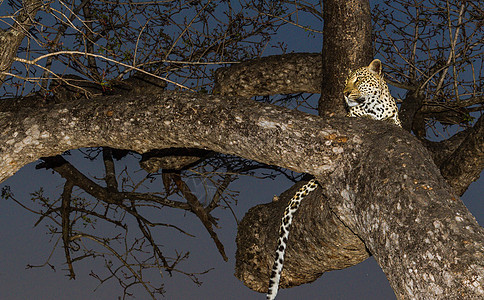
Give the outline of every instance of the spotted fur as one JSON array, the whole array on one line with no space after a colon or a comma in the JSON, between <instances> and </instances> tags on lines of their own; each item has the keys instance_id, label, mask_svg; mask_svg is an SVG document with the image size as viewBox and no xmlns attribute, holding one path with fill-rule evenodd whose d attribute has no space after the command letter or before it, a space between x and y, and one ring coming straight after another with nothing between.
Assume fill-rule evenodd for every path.
<instances>
[{"instance_id":1,"label":"spotted fur","mask_svg":"<svg viewBox=\"0 0 484 300\"><path fill-rule=\"evenodd\" d=\"M401 127L401 123L398 117L398 109L395 101L391 95L381 73L382 67L380 60L375 59L366 67L362 67L350 73L346 80L346 85L344 91L344 96L348 109L347 117L365 117L377 120L387 120Z\"/></svg>"},{"instance_id":2,"label":"spotted fur","mask_svg":"<svg viewBox=\"0 0 484 300\"><path fill-rule=\"evenodd\" d=\"M270 277L269 286L267 294L267 300L272 300L276 297L278 290L280 278L283 266L285 252L289 234L289 230L294 214L298 209L302 199L308 195L312 191L317 188L317 183L315 179L313 179L299 189L290 201L284 212L281 225L279 231L278 245L276 249L275 258Z\"/></svg>"}]
</instances>

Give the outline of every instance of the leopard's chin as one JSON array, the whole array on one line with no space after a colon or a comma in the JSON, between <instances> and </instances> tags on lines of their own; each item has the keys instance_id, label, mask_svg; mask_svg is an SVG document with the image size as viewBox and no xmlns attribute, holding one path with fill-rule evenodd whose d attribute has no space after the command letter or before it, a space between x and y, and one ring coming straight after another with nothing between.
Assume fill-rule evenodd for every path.
<instances>
[{"instance_id":1,"label":"leopard's chin","mask_svg":"<svg viewBox=\"0 0 484 300\"><path fill-rule=\"evenodd\" d=\"M354 99L350 97L346 96L345 97L345 101L348 106L349 107L353 107L358 105L362 103L357 101L361 98Z\"/></svg>"}]
</instances>

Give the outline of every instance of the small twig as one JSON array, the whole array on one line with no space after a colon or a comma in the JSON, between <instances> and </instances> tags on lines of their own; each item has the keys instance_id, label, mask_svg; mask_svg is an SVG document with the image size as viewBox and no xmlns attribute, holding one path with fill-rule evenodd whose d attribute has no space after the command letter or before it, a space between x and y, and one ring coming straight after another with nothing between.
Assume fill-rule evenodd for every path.
<instances>
[{"instance_id":1,"label":"small twig","mask_svg":"<svg viewBox=\"0 0 484 300\"><path fill-rule=\"evenodd\" d=\"M321 30L316 30L309 27L307 27L291 21L282 17L270 14L264 13L265 12L260 12L261 15L265 15L269 17L275 18L300 28L306 31L314 32L315 33L321 34L324 32Z\"/></svg>"}]
</instances>

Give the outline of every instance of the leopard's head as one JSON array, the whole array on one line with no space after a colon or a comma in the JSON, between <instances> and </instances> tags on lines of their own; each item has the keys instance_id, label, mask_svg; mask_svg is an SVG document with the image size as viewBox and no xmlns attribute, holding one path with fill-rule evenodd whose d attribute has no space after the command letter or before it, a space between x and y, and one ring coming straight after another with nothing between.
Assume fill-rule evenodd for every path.
<instances>
[{"instance_id":1,"label":"leopard's head","mask_svg":"<svg viewBox=\"0 0 484 300\"><path fill-rule=\"evenodd\" d=\"M376 97L379 98L384 89L382 88L381 79L382 65L380 59L375 59L366 67L362 67L350 73L346 79L346 83L344 91L344 97L348 107L352 107L361 104L366 101Z\"/></svg>"}]
</instances>

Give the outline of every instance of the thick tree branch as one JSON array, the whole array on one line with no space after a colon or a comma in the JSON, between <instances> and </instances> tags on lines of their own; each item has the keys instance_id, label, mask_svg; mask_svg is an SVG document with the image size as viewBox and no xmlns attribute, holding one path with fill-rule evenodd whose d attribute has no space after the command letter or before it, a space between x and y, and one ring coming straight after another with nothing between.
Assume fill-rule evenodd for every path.
<instances>
[{"instance_id":1,"label":"thick tree branch","mask_svg":"<svg viewBox=\"0 0 484 300\"><path fill-rule=\"evenodd\" d=\"M314 93L317 87L306 83L311 82L315 84L317 80L303 81L298 75L306 75L312 78L311 65L316 64L312 67L317 71L316 77L320 79L322 69L321 62L315 60L314 54L304 53L294 53L282 56L263 57L254 61L246 62L223 69L217 74L217 91L221 91L221 94L251 96L258 95L257 93L265 94L267 91L259 87L264 86L263 82L269 82L274 91L280 91L284 88L287 93L301 92L300 88L305 88ZM401 107L400 114L404 129L414 132L417 136L424 137L425 133L424 118L429 112L445 114L457 114L456 110L465 108L454 106L437 108L431 103L423 106L424 98L420 90L410 92ZM436 143L425 140L421 141L430 149L438 167L443 167L442 162L443 157L447 158L460 144L463 138L452 137L448 140ZM448 171L440 170L448 173L445 177L453 187L460 187L456 190L460 195L475 180L484 167L480 164L467 164L467 171L460 174L473 175L460 177L451 175ZM475 159L479 160L480 151L466 152L465 159L469 161ZM294 70L293 64L302 64L301 69L305 72L298 74L280 71L285 69ZM475 97L461 102L463 106L477 104L482 97ZM263 72L264 81L258 81L250 78ZM271 76L282 79L271 83ZM297 88L290 90L292 85L284 84L289 81ZM276 66L274 70L269 66L272 62ZM340 100L339 106L343 109L343 104ZM476 135L480 131L474 131Z\"/></svg>"},{"instance_id":2,"label":"thick tree branch","mask_svg":"<svg viewBox=\"0 0 484 300\"><path fill-rule=\"evenodd\" d=\"M482 128L483 124L482 115L472 127L457 133L448 139L438 142L433 142L426 140L421 140L431 153L435 163L440 169L442 174L449 184L455 189L456 193L462 195L471 183L475 181L484 168L484 158L483 154L484 144Z\"/></svg>"},{"instance_id":3,"label":"thick tree branch","mask_svg":"<svg viewBox=\"0 0 484 300\"><path fill-rule=\"evenodd\" d=\"M0 118L0 129L5 134L0 137L0 180L6 179L22 166L41 156L49 156L73 148L99 146L129 149L143 153L151 149L174 147L194 147L234 155L315 175L324 186L330 208L347 227L360 237L381 266L399 298L458 298L462 295L478 298L484 296L484 254L484 232L441 176L429 153L418 140L402 129L384 122L351 118L322 118L241 98L213 96L178 92L166 92L154 97L135 97L117 96L96 98L89 101L77 101L34 109L13 104L0 103L0 113L10 116ZM309 224L315 221L310 215L302 221ZM280 215L270 214L267 218L279 219Z\"/></svg>"},{"instance_id":4,"label":"thick tree branch","mask_svg":"<svg viewBox=\"0 0 484 300\"><path fill-rule=\"evenodd\" d=\"M320 93L324 83L324 96L321 100L322 112L337 112L345 114L341 93L347 73L343 69L331 70L329 75L323 72L322 60L317 58L322 55L315 53L292 53L288 54L263 57L216 70L214 94L248 97L279 94L290 94L303 92L312 93ZM425 102L419 90L418 96L416 92L419 87L399 84L397 81L385 80L391 85L397 86L410 90L409 95L402 105L400 113L404 128L410 130L413 123L418 122L415 131L422 132L422 126L423 118L428 117L434 118L444 123L455 124L463 121L468 115L469 107L483 103L483 96L478 96L463 100L458 103L450 103ZM333 50L335 58L329 59L327 63L331 66L335 59L341 59L348 70L365 65L373 58L370 54L366 59L361 58L357 59L356 53L362 53L357 49L353 49L349 55L341 55L339 51ZM354 39L346 39L332 46L347 49L352 48L355 41L361 38L358 31ZM334 94L332 102L328 98L328 93ZM352 57L355 61L351 64L348 57ZM333 85L326 83L326 81L334 81ZM419 120L413 120L417 114ZM333 79L326 77L335 75ZM329 28L329 32L335 29ZM340 88L334 87L339 84ZM336 43L333 39L332 44Z\"/></svg>"},{"instance_id":5,"label":"thick tree branch","mask_svg":"<svg viewBox=\"0 0 484 300\"><path fill-rule=\"evenodd\" d=\"M167 92L154 97L127 96L98 97L87 102L82 100L48 106L27 106L27 99L0 102L0 128L4 134L0 138L1 155L0 168L0 180L2 181L15 173L20 167L41 157L52 156L67 150L83 147L109 146L115 148L129 149L142 153L155 149L174 147L186 147L212 149L220 153L233 154L243 157L250 157L267 164L275 164L285 161L284 166L294 170L306 171L317 165L322 166L329 170L336 167L330 159L341 155L330 147L321 152L322 156L313 162L305 162L303 157L291 155L296 152L309 155L313 149L306 149L306 143L326 141L337 144L349 142L347 133L336 129L343 124L348 124L348 119L337 119L319 124L321 120L317 117L269 105L232 97L222 98L199 94ZM310 123L317 128L327 128L316 135L297 137L296 132L302 132ZM296 137L303 140L287 149L287 141Z\"/></svg>"},{"instance_id":6,"label":"thick tree branch","mask_svg":"<svg viewBox=\"0 0 484 300\"><path fill-rule=\"evenodd\" d=\"M449 158L466 138L471 128L465 130L457 133L452 136L448 139L437 142L430 141L425 139L421 139L421 141L430 152L434 160L434 162L437 166L441 166L443 162Z\"/></svg>"},{"instance_id":7,"label":"thick tree branch","mask_svg":"<svg viewBox=\"0 0 484 300\"><path fill-rule=\"evenodd\" d=\"M482 251L484 244L484 232L463 204L442 179L426 150L418 144L398 141L388 135L377 134L373 137L374 143L369 149L367 161L360 164L350 171L343 168L331 174L328 192L330 205L343 222L347 225L361 238L382 268L399 299L458 299L463 297L478 298L484 296L484 255Z\"/></svg>"},{"instance_id":8,"label":"thick tree branch","mask_svg":"<svg viewBox=\"0 0 484 300\"><path fill-rule=\"evenodd\" d=\"M319 187L316 191L308 195L306 199L302 202L291 227L280 286L286 288L314 281L327 271L346 268L359 263L370 256L364 244L350 229L347 228L329 208L327 200L323 195L324 189ZM236 266L235 276L251 289L261 292L267 292L270 273L274 258L274 252L277 243L278 231L283 213L290 199L294 194L305 182L300 182L281 194L276 202L261 205L251 208L240 223L237 238Z\"/></svg>"},{"instance_id":9,"label":"thick tree branch","mask_svg":"<svg viewBox=\"0 0 484 300\"><path fill-rule=\"evenodd\" d=\"M214 94L247 97L280 94L286 94L303 92L314 93L320 93L321 81L321 54L315 53L292 53L290 54L264 57L233 65L227 68L218 68L215 74L215 81Z\"/></svg>"}]
</instances>

